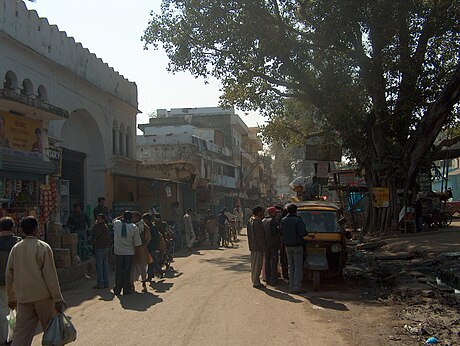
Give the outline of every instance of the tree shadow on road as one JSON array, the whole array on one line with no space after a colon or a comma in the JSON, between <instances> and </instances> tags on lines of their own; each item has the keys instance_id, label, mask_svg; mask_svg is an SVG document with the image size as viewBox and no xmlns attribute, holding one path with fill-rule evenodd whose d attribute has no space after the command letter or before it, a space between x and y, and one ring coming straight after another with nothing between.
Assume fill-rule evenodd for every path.
<instances>
[{"instance_id":1,"label":"tree shadow on road","mask_svg":"<svg viewBox=\"0 0 460 346\"><path fill-rule=\"evenodd\" d=\"M321 307L321 308L334 310L341 311L349 311L345 304L337 302L331 299L326 299L316 296L306 296L306 299L312 304Z\"/></svg>"},{"instance_id":2,"label":"tree shadow on road","mask_svg":"<svg viewBox=\"0 0 460 346\"><path fill-rule=\"evenodd\" d=\"M250 272L251 268L250 267L250 255L236 255L229 257L221 257L201 260L202 263L206 263L216 265L223 267L223 269L228 270L240 272Z\"/></svg>"},{"instance_id":3,"label":"tree shadow on road","mask_svg":"<svg viewBox=\"0 0 460 346\"><path fill-rule=\"evenodd\" d=\"M269 296L274 298L286 301L293 303L302 303L303 301L292 296L284 292L276 290L273 290L267 287L264 288L260 290Z\"/></svg>"},{"instance_id":4,"label":"tree shadow on road","mask_svg":"<svg viewBox=\"0 0 460 346\"><path fill-rule=\"evenodd\" d=\"M163 302L163 299L149 292L140 293L136 292L129 295L119 297L120 303L123 309L127 310L142 311L140 312L147 311L151 307L156 304Z\"/></svg>"}]
</instances>

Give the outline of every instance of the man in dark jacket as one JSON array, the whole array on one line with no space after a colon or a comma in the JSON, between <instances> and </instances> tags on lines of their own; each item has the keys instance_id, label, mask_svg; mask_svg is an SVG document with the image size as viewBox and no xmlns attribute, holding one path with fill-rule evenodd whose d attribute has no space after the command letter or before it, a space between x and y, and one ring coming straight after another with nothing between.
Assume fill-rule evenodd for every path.
<instances>
[{"instance_id":1,"label":"man in dark jacket","mask_svg":"<svg viewBox=\"0 0 460 346\"><path fill-rule=\"evenodd\" d=\"M284 245L285 245L289 268L289 284L292 293L302 293L303 265L303 259L304 237L308 235L305 224L302 219L296 214L297 210L297 206L294 204L290 204L287 208L288 215L281 220L281 232Z\"/></svg>"},{"instance_id":2,"label":"man in dark jacket","mask_svg":"<svg viewBox=\"0 0 460 346\"><path fill-rule=\"evenodd\" d=\"M267 244L267 250L265 253L265 274L267 283L271 285L275 285L277 281L278 253L281 245L280 236L279 225L277 219L278 209L274 207L267 208L267 210L269 217L263 219L263 223L264 227Z\"/></svg>"},{"instance_id":3,"label":"man in dark jacket","mask_svg":"<svg viewBox=\"0 0 460 346\"><path fill-rule=\"evenodd\" d=\"M264 287L260 281L260 275L263 263L263 255L267 248L265 233L263 224L262 219L264 214L264 210L262 206L258 206L253 209L253 215L248 222L247 227L247 232L249 247L251 254L251 275L253 287L258 288Z\"/></svg>"},{"instance_id":4,"label":"man in dark jacket","mask_svg":"<svg viewBox=\"0 0 460 346\"><path fill-rule=\"evenodd\" d=\"M67 227L70 229L71 233L78 233L78 255L82 261L86 260L90 251L88 244L88 232L91 228L91 221L89 217L82 209L81 205L77 202L73 207L73 211L70 215L67 221Z\"/></svg>"},{"instance_id":5,"label":"man in dark jacket","mask_svg":"<svg viewBox=\"0 0 460 346\"><path fill-rule=\"evenodd\" d=\"M104 213L100 213L96 215L96 223L93 227L92 231L93 235L93 243L96 266L97 280L97 284L92 288L97 289L109 288L109 269L108 258L111 244L108 227L106 223L106 217Z\"/></svg>"}]
</instances>

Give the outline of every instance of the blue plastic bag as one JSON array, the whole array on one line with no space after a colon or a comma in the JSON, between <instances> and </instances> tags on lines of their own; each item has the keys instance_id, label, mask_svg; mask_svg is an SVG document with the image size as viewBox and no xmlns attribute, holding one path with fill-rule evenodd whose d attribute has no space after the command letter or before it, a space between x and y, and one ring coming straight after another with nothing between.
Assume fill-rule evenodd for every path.
<instances>
[{"instance_id":1,"label":"blue plastic bag","mask_svg":"<svg viewBox=\"0 0 460 346\"><path fill-rule=\"evenodd\" d=\"M76 329L67 317L62 313L58 313L51 319L44 333L42 341L42 345L47 346L61 346L67 344L76 340L77 334Z\"/></svg>"},{"instance_id":2,"label":"blue plastic bag","mask_svg":"<svg viewBox=\"0 0 460 346\"><path fill-rule=\"evenodd\" d=\"M440 341L435 337L429 337L431 338L427 339L426 343L429 344L436 344Z\"/></svg>"}]
</instances>

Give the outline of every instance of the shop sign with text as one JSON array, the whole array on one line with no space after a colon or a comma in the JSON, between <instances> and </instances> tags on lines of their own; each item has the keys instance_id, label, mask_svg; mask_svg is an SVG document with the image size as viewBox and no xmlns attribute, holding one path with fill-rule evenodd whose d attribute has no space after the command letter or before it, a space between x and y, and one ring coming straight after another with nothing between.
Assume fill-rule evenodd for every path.
<instances>
[{"instance_id":1,"label":"shop sign with text","mask_svg":"<svg viewBox=\"0 0 460 346\"><path fill-rule=\"evenodd\" d=\"M18 152L35 154L34 156L43 158L44 150L47 146L47 137L43 128L43 124L41 120L34 119L23 116L15 115L4 112L0 112L0 147L2 151L14 155Z\"/></svg>"}]
</instances>

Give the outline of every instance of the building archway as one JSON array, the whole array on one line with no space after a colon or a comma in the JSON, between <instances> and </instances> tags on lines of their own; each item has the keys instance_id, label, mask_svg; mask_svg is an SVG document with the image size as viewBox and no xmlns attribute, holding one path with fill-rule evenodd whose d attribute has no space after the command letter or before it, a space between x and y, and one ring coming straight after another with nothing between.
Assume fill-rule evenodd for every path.
<instances>
[{"instance_id":1,"label":"building archway","mask_svg":"<svg viewBox=\"0 0 460 346\"><path fill-rule=\"evenodd\" d=\"M37 90L37 96L39 100L46 102L48 101L48 93L45 86L41 85L40 84Z\"/></svg>"},{"instance_id":2,"label":"building archway","mask_svg":"<svg viewBox=\"0 0 460 346\"><path fill-rule=\"evenodd\" d=\"M16 92L19 90L18 83L18 79L16 75L13 71L10 70L6 72L4 79L4 88L7 89L12 90Z\"/></svg>"},{"instance_id":3,"label":"building archway","mask_svg":"<svg viewBox=\"0 0 460 346\"><path fill-rule=\"evenodd\" d=\"M35 96L34 87L32 81L29 79L27 78L23 80L21 92L24 95L29 97L33 97Z\"/></svg>"},{"instance_id":4,"label":"building archway","mask_svg":"<svg viewBox=\"0 0 460 346\"><path fill-rule=\"evenodd\" d=\"M99 196L105 196L105 179L104 175L106 167L106 158L104 144L101 132L97 123L91 114L86 109L78 109L70 113L69 118L64 122L60 136L63 140L61 147L65 148L63 155L63 174L62 179L69 178L70 184L71 204L78 202L88 205L93 205Z\"/></svg>"}]
</instances>

